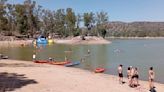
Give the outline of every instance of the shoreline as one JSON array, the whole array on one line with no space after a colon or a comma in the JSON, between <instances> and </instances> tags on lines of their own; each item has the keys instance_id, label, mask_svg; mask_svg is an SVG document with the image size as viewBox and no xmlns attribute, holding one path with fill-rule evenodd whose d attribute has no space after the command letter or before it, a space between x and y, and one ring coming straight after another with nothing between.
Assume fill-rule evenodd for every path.
<instances>
[{"instance_id":1,"label":"shoreline","mask_svg":"<svg viewBox=\"0 0 164 92\"><path fill-rule=\"evenodd\" d=\"M101 44L99 45L104 44L110 44L111 42L102 38L103 37L98 37L92 36L94 37L89 36L85 37L87 39L85 40L81 40L80 36L76 36L78 37L69 38L61 39L51 39L53 40L55 44L59 44L74 45L90 45ZM27 45L31 45L33 41L34 40L14 40L10 41L0 41L0 47L22 47ZM51 42L50 44L52 44Z\"/></svg>"},{"instance_id":2,"label":"shoreline","mask_svg":"<svg viewBox=\"0 0 164 92\"><path fill-rule=\"evenodd\" d=\"M164 37L105 37L107 38L106 39L101 38L103 37L89 37L91 36L86 37L86 40L81 40L79 36L74 38L57 39L53 39L55 44L59 44L72 45L98 45L107 44L111 44L112 42L111 40L114 39L128 39L126 40L133 39L135 40L142 39L140 40L144 39L142 40L147 39L147 40L160 39L164 39ZM10 41L0 41L0 47L21 47L25 46L30 45L32 44L33 40L14 40ZM107 39L108 39L110 40L106 40Z\"/></svg>"},{"instance_id":3,"label":"shoreline","mask_svg":"<svg viewBox=\"0 0 164 92\"><path fill-rule=\"evenodd\" d=\"M101 37L91 36L87 36L86 35L85 40L82 40L80 36L77 36L77 37L62 39L55 39L54 42L58 44L62 44L75 45L96 45L100 44L98 45L105 44L109 44L112 42L110 41L109 41Z\"/></svg>"},{"instance_id":4,"label":"shoreline","mask_svg":"<svg viewBox=\"0 0 164 92\"><path fill-rule=\"evenodd\" d=\"M11 41L0 41L0 47L21 47L32 44L32 40L15 40Z\"/></svg>"},{"instance_id":5,"label":"shoreline","mask_svg":"<svg viewBox=\"0 0 164 92\"><path fill-rule=\"evenodd\" d=\"M19 75L20 74L24 75L27 79L30 79L35 81L35 83L31 84L33 83L25 84L28 86L23 86L23 84L20 88L16 88L12 91L10 92L148 92L148 82L146 81L139 80L139 82L141 86L136 88L131 88L129 87L127 82L128 82L127 78L123 78L126 83L122 85L118 83L118 77L113 75L105 74L102 73L100 74L95 73L90 71L77 68L73 68L60 66L55 65L41 64L36 64L32 62L27 61L15 60L0 60L0 73L5 72L9 74L14 73ZM157 92L162 92L164 89L164 84L159 83L155 83L156 88L155 88ZM96 85L95 83L96 81ZM87 83L87 87L86 85Z\"/></svg>"},{"instance_id":6,"label":"shoreline","mask_svg":"<svg viewBox=\"0 0 164 92\"><path fill-rule=\"evenodd\" d=\"M106 39L149 39L147 40L151 39L149 40L154 39L164 39L164 37L106 37Z\"/></svg>"}]
</instances>

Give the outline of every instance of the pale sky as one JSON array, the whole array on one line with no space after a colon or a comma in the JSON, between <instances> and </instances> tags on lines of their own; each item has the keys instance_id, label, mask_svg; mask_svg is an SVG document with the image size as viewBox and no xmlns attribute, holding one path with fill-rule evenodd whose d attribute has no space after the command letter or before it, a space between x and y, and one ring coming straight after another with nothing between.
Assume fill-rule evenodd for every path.
<instances>
[{"instance_id":1,"label":"pale sky","mask_svg":"<svg viewBox=\"0 0 164 92\"><path fill-rule=\"evenodd\" d=\"M108 13L109 17L109 21L122 21L126 22L141 21L164 21L164 0L33 0L35 1L44 8L52 10L56 10L60 8L64 9L68 8L72 8L75 12L75 13L79 13L81 14L85 12L92 12L96 13L97 12L104 11ZM11 3L21 3L25 0L7 0Z\"/></svg>"}]
</instances>

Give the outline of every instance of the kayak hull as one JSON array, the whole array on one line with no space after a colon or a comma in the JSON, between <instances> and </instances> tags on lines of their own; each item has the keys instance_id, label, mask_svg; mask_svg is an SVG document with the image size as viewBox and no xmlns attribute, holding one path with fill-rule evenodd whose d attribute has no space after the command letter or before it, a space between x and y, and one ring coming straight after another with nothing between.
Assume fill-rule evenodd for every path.
<instances>
[{"instance_id":1,"label":"kayak hull","mask_svg":"<svg viewBox=\"0 0 164 92\"><path fill-rule=\"evenodd\" d=\"M53 62L49 62L49 64L56 65L64 65L70 63L70 61L51 61Z\"/></svg>"},{"instance_id":2,"label":"kayak hull","mask_svg":"<svg viewBox=\"0 0 164 92\"><path fill-rule=\"evenodd\" d=\"M8 59L10 57L6 56L1 56L3 57L0 57L2 59Z\"/></svg>"},{"instance_id":3,"label":"kayak hull","mask_svg":"<svg viewBox=\"0 0 164 92\"><path fill-rule=\"evenodd\" d=\"M80 61L75 61L77 62L72 62L68 64L64 65L67 67L70 67L75 66L80 64Z\"/></svg>"},{"instance_id":4,"label":"kayak hull","mask_svg":"<svg viewBox=\"0 0 164 92\"><path fill-rule=\"evenodd\" d=\"M95 73L102 73L106 70L103 68L96 68L95 71Z\"/></svg>"},{"instance_id":5,"label":"kayak hull","mask_svg":"<svg viewBox=\"0 0 164 92\"><path fill-rule=\"evenodd\" d=\"M44 63L48 63L48 61L46 60L35 60L34 63L39 63L43 64Z\"/></svg>"}]
</instances>

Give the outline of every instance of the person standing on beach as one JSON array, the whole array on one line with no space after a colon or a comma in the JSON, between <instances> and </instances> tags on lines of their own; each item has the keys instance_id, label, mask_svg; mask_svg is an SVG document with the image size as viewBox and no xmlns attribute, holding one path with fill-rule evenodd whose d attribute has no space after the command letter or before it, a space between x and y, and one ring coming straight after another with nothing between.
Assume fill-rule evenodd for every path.
<instances>
[{"instance_id":1,"label":"person standing on beach","mask_svg":"<svg viewBox=\"0 0 164 92\"><path fill-rule=\"evenodd\" d=\"M121 63L118 67L118 70L119 82L121 85L123 82L123 71L122 67L123 65Z\"/></svg>"},{"instance_id":2,"label":"person standing on beach","mask_svg":"<svg viewBox=\"0 0 164 92\"><path fill-rule=\"evenodd\" d=\"M138 78L139 80L139 75L137 67L133 68L135 69L134 72L134 74L135 84L134 84L136 87L139 86L139 82Z\"/></svg>"},{"instance_id":3,"label":"person standing on beach","mask_svg":"<svg viewBox=\"0 0 164 92\"><path fill-rule=\"evenodd\" d=\"M68 61L68 59L66 55L65 57L65 61Z\"/></svg>"},{"instance_id":4,"label":"person standing on beach","mask_svg":"<svg viewBox=\"0 0 164 92\"><path fill-rule=\"evenodd\" d=\"M149 84L150 90L153 89L154 89L154 84L155 72L153 71L153 67L150 67L148 74L149 72Z\"/></svg>"},{"instance_id":5,"label":"person standing on beach","mask_svg":"<svg viewBox=\"0 0 164 92\"><path fill-rule=\"evenodd\" d=\"M131 83L130 87L134 87L135 85L134 81L135 82L134 80L135 76L134 75L135 71L134 67L131 67Z\"/></svg>"},{"instance_id":6,"label":"person standing on beach","mask_svg":"<svg viewBox=\"0 0 164 92\"><path fill-rule=\"evenodd\" d=\"M132 66L128 67L127 72L127 77L129 81L129 87L131 84L131 67Z\"/></svg>"},{"instance_id":7,"label":"person standing on beach","mask_svg":"<svg viewBox=\"0 0 164 92\"><path fill-rule=\"evenodd\" d=\"M36 59L36 54L33 54L33 61L37 60Z\"/></svg>"}]
</instances>

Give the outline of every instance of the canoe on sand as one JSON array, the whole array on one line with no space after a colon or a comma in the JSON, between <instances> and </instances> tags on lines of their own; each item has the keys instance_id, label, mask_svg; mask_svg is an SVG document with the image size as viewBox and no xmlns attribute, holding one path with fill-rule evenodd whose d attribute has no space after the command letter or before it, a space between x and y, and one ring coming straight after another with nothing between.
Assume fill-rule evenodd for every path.
<instances>
[{"instance_id":1,"label":"canoe on sand","mask_svg":"<svg viewBox=\"0 0 164 92\"><path fill-rule=\"evenodd\" d=\"M76 62L72 62L65 65L67 67L76 66L74 65L79 65L80 63L80 61L74 61Z\"/></svg>"},{"instance_id":2,"label":"canoe on sand","mask_svg":"<svg viewBox=\"0 0 164 92\"><path fill-rule=\"evenodd\" d=\"M96 68L95 71L95 73L102 73L106 70L103 68Z\"/></svg>"},{"instance_id":3,"label":"canoe on sand","mask_svg":"<svg viewBox=\"0 0 164 92\"><path fill-rule=\"evenodd\" d=\"M53 62L49 62L49 64L56 65L64 65L70 63L70 61L51 61Z\"/></svg>"},{"instance_id":4,"label":"canoe on sand","mask_svg":"<svg viewBox=\"0 0 164 92\"><path fill-rule=\"evenodd\" d=\"M8 59L10 57L0 54L0 59Z\"/></svg>"},{"instance_id":5,"label":"canoe on sand","mask_svg":"<svg viewBox=\"0 0 164 92\"><path fill-rule=\"evenodd\" d=\"M34 63L48 63L48 61L46 60L35 60Z\"/></svg>"}]
</instances>

